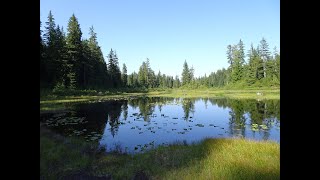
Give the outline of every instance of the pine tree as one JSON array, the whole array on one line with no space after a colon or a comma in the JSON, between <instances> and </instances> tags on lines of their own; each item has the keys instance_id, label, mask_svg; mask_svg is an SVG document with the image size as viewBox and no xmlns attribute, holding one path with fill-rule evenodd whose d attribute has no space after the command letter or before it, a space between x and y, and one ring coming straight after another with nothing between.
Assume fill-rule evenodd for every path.
<instances>
[{"instance_id":1,"label":"pine tree","mask_svg":"<svg viewBox=\"0 0 320 180\"><path fill-rule=\"evenodd\" d=\"M138 74L134 71L132 75L133 75L133 86L135 87L139 87L140 85L138 79Z\"/></svg>"},{"instance_id":2,"label":"pine tree","mask_svg":"<svg viewBox=\"0 0 320 180\"><path fill-rule=\"evenodd\" d=\"M154 72L151 67L149 58L148 57L146 62L147 78L147 86L153 88L156 86L156 77Z\"/></svg>"},{"instance_id":3,"label":"pine tree","mask_svg":"<svg viewBox=\"0 0 320 180\"><path fill-rule=\"evenodd\" d=\"M189 79L188 77L189 81L190 83L193 79L194 81L194 70L193 65L189 70Z\"/></svg>"},{"instance_id":4,"label":"pine tree","mask_svg":"<svg viewBox=\"0 0 320 180\"><path fill-rule=\"evenodd\" d=\"M68 64L70 64L70 68L68 73L68 77L71 78L76 78L74 79L70 79L69 81L77 84L72 86L83 87L85 76L84 71L85 67L85 63L83 58L82 57L82 43L81 39L82 33L77 19L74 14L70 17L68 24L68 28L67 41L67 46L68 52L67 50L68 56Z\"/></svg>"},{"instance_id":5,"label":"pine tree","mask_svg":"<svg viewBox=\"0 0 320 180\"><path fill-rule=\"evenodd\" d=\"M62 26L60 29L59 24L56 29L56 48L57 52L56 67L57 67L56 72L57 80L56 84L59 85L65 86L66 85L65 82L67 78L68 66L68 60L66 48L66 41L64 31Z\"/></svg>"},{"instance_id":6,"label":"pine tree","mask_svg":"<svg viewBox=\"0 0 320 180\"><path fill-rule=\"evenodd\" d=\"M121 73L119 65L119 61L116 51L115 52L114 56L115 70L115 87L121 87Z\"/></svg>"},{"instance_id":7,"label":"pine tree","mask_svg":"<svg viewBox=\"0 0 320 180\"><path fill-rule=\"evenodd\" d=\"M47 72L47 79L46 79L49 86L50 87L52 88L56 82L56 77L57 63L55 62L57 57L56 42L56 27L53 15L52 15L51 11L49 11L48 20L46 23L46 27L45 28L46 30L44 36L44 41L46 46L45 50L46 58L45 56L46 62L46 64L45 68Z\"/></svg>"},{"instance_id":8,"label":"pine tree","mask_svg":"<svg viewBox=\"0 0 320 180\"><path fill-rule=\"evenodd\" d=\"M256 58L255 60L257 64L257 72L256 76L258 80L260 80L264 78L265 71L264 70L264 63L260 53L261 53L260 48L260 46L258 45L256 50L255 53L256 54L255 58Z\"/></svg>"},{"instance_id":9,"label":"pine tree","mask_svg":"<svg viewBox=\"0 0 320 180\"><path fill-rule=\"evenodd\" d=\"M127 72L127 68L125 64L126 63L123 63L122 74L121 73L122 76L121 77L123 86L126 87L127 85L127 77L128 79Z\"/></svg>"},{"instance_id":10,"label":"pine tree","mask_svg":"<svg viewBox=\"0 0 320 180\"><path fill-rule=\"evenodd\" d=\"M66 36L62 26L61 31L61 35L59 41L59 52L62 64L61 68L62 68L61 72L62 74L61 81L60 83L66 88L72 89L76 88L75 74L73 71L73 65L70 59L66 42Z\"/></svg>"},{"instance_id":11,"label":"pine tree","mask_svg":"<svg viewBox=\"0 0 320 180\"><path fill-rule=\"evenodd\" d=\"M191 79L190 78L190 74L187 62L186 63L186 59L183 65L182 78L182 85L184 85L189 84Z\"/></svg>"},{"instance_id":12,"label":"pine tree","mask_svg":"<svg viewBox=\"0 0 320 180\"><path fill-rule=\"evenodd\" d=\"M101 48L98 44L97 39L97 35L94 31L94 29L92 25L89 30L89 35L90 35L88 43L88 46L90 50L91 56L90 64L89 69L91 70L88 75L91 82L92 83L90 83L92 87L105 88L109 86L107 71L107 66L101 50Z\"/></svg>"},{"instance_id":13,"label":"pine tree","mask_svg":"<svg viewBox=\"0 0 320 180\"><path fill-rule=\"evenodd\" d=\"M161 75L161 73L159 69L157 76L156 77L156 87L160 87Z\"/></svg>"},{"instance_id":14,"label":"pine tree","mask_svg":"<svg viewBox=\"0 0 320 180\"><path fill-rule=\"evenodd\" d=\"M111 82L111 87L115 88L120 87L121 83L121 74L119 66L118 58L116 54L117 53L114 53L112 49L111 50L108 56L109 61L108 62L108 72Z\"/></svg>"},{"instance_id":15,"label":"pine tree","mask_svg":"<svg viewBox=\"0 0 320 180\"><path fill-rule=\"evenodd\" d=\"M251 85L255 83L257 79L257 74L258 64L256 60L257 60L257 55L256 51L251 43L251 47L249 51L248 52L248 56L249 60L248 64L248 68L246 82L247 80L248 85Z\"/></svg>"},{"instance_id":16,"label":"pine tree","mask_svg":"<svg viewBox=\"0 0 320 180\"><path fill-rule=\"evenodd\" d=\"M83 64L83 77L82 86L83 88L87 88L92 87L92 83L93 79L92 75L94 70L92 66L93 64L94 59L93 54L89 46L89 40L86 39L82 41L82 56L81 56Z\"/></svg>"},{"instance_id":17,"label":"pine tree","mask_svg":"<svg viewBox=\"0 0 320 180\"><path fill-rule=\"evenodd\" d=\"M233 57L232 53L233 49L232 51L232 47L233 46L229 45L227 47L227 56L228 62L232 68L233 62Z\"/></svg>"},{"instance_id":18,"label":"pine tree","mask_svg":"<svg viewBox=\"0 0 320 180\"><path fill-rule=\"evenodd\" d=\"M146 87L146 83L147 81L146 76L147 78L146 68L146 64L143 60L142 64L139 69L138 74L138 81L140 85Z\"/></svg>"},{"instance_id":19,"label":"pine tree","mask_svg":"<svg viewBox=\"0 0 320 180\"><path fill-rule=\"evenodd\" d=\"M108 57L108 74L110 78L111 83L111 87L115 87L115 83L114 82L116 78L115 76L116 72L115 73L116 69L114 61L114 53L112 49L111 49L109 54Z\"/></svg>"},{"instance_id":20,"label":"pine tree","mask_svg":"<svg viewBox=\"0 0 320 180\"><path fill-rule=\"evenodd\" d=\"M233 45L235 46L232 46L232 50L233 62L232 67L230 64L231 72L230 74L231 78L231 82L234 83L235 83L241 79L241 66L240 62L241 62L239 58L239 51L237 45Z\"/></svg>"},{"instance_id":21,"label":"pine tree","mask_svg":"<svg viewBox=\"0 0 320 180\"><path fill-rule=\"evenodd\" d=\"M240 40L238 44L239 50L239 56L240 64L243 65L245 64L245 56L244 49L244 45L241 39Z\"/></svg>"},{"instance_id":22,"label":"pine tree","mask_svg":"<svg viewBox=\"0 0 320 180\"><path fill-rule=\"evenodd\" d=\"M49 11L48 20L46 23L46 28L45 26L46 32L44 35L44 41L47 46L53 46L53 45L55 41L55 29L56 27L53 15L52 15L51 11Z\"/></svg>"},{"instance_id":23,"label":"pine tree","mask_svg":"<svg viewBox=\"0 0 320 180\"><path fill-rule=\"evenodd\" d=\"M240 39L239 43L236 45L230 47L230 44L228 47L228 53L227 53L230 65L229 67L230 75L230 81L233 83L235 83L243 79L244 75L245 56L244 51L244 46L242 40ZM232 52L229 52L230 51Z\"/></svg>"},{"instance_id":24,"label":"pine tree","mask_svg":"<svg viewBox=\"0 0 320 180\"><path fill-rule=\"evenodd\" d=\"M267 61L269 60L270 56L270 54L268 44L265 39L266 38L262 38L262 40L260 42L260 55L263 62L264 78L268 77L267 76Z\"/></svg>"}]
</instances>

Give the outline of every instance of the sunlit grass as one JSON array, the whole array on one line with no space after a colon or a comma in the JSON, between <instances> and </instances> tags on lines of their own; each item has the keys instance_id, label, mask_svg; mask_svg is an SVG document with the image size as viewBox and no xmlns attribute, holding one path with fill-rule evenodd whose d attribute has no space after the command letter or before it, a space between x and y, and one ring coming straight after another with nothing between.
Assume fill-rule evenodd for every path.
<instances>
[{"instance_id":1,"label":"sunlit grass","mask_svg":"<svg viewBox=\"0 0 320 180\"><path fill-rule=\"evenodd\" d=\"M247 99L280 99L280 90L278 89L271 90L272 89L268 90L178 90L151 92L147 93L147 95L151 96L155 96L176 97L183 97L187 98L202 97L224 97L228 98ZM261 95L257 95L257 93L262 93Z\"/></svg>"},{"instance_id":2,"label":"sunlit grass","mask_svg":"<svg viewBox=\"0 0 320 180\"><path fill-rule=\"evenodd\" d=\"M56 103L60 103L73 102L77 102L88 101L91 99L84 98L80 98L78 99L62 99L52 100L40 101L40 104L45 104Z\"/></svg>"},{"instance_id":3,"label":"sunlit grass","mask_svg":"<svg viewBox=\"0 0 320 180\"><path fill-rule=\"evenodd\" d=\"M126 178L130 178L135 172L143 170L147 175L153 179L280 179L280 145L274 142L260 142L241 139L207 139L199 144L191 145L172 145L168 147L160 147L146 153L136 155L132 158L126 158L126 161L122 160L119 166L112 167L111 170L107 167L103 168L106 172L110 173L114 172L114 177L118 179ZM101 159L106 162L111 160L115 162L115 157L111 157L109 156Z\"/></svg>"},{"instance_id":4,"label":"sunlit grass","mask_svg":"<svg viewBox=\"0 0 320 180\"><path fill-rule=\"evenodd\" d=\"M83 102L94 100L103 100L123 98L142 96L155 97L181 97L186 98L207 97L216 98L214 97L222 98L245 99L261 99L259 100L268 99L280 99L280 89L257 89L235 90L208 89L204 90L190 90L176 89L172 89L168 90L151 91L144 93L123 93L108 95L90 96L92 95L78 96L60 96L62 97L52 96L43 97L40 101L41 110L50 109L46 104L70 103ZM256 94L261 92L261 95Z\"/></svg>"},{"instance_id":5,"label":"sunlit grass","mask_svg":"<svg viewBox=\"0 0 320 180\"><path fill-rule=\"evenodd\" d=\"M241 139L207 139L198 146L203 152L203 157L199 159L195 162L191 160L185 167L179 168L164 174L161 178L166 179L178 179L182 177L185 179L254 179L280 179L280 153L279 144L270 142L259 142ZM191 151L190 156L196 156Z\"/></svg>"},{"instance_id":6,"label":"sunlit grass","mask_svg":"<svg viewBox=\"0 0 320 180\"><path fill-rule=\"evenodd\" d=\"M280 144L270 141L258 141L243 139L208 139L196 144L188 145L181 143L177 143L167 146L160 146L144 153L134 155L118 154L100 154L94 151L96 153L87 153L92 147L96 148L98 146L92 142L85 142L84 140L58 136L51 133L40 133L40 175L47 179L55 179L68 174L76 172L84 172L96 176L111 175L113 179L132 179L137 172L143 172L151 179L280 179Z\"/></svg>"}]
</instances>

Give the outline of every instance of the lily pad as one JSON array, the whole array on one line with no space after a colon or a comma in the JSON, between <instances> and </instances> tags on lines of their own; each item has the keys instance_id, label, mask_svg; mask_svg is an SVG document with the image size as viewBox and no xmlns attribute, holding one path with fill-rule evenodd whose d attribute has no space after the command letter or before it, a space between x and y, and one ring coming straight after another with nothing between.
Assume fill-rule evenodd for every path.
<instances>
[{"instance_id":1,"label":"lily pad","mask_svg":"<svg viewBox=\"0 0 320 180\"><path fill-rule=\"evenodd\" d=\"M205 126L202 124L197 124L194 126L203 127Z\"/></svg>"},{"instance_id":2,"label":"lily pad","mask_svg":"<svg viewBox=\"0 0 320 180\"><path fill-rule=\"evenodd\" d=\"M264 125L260 125L260 126L263 130L267 130L269 128L267 126L263 124Z\"/></svg>"}]
</instances>

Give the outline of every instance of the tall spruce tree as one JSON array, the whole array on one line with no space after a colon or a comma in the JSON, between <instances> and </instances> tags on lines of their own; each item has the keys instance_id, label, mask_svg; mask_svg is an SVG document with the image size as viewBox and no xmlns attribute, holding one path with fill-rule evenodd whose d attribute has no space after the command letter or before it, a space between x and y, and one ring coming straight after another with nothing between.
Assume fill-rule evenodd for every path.
<instances>
[{"instance_id":1,"label":"tall spruce tree","mask_svg":"<svg viewBox=\"0 0 320 180\"><path fill-rule=\"evenodd\" d=\"M115 54L111 48L109 55L108 56L108 72L110 79L111 83L111 87L115 88L120 87L121 83L121 74L118 61L118 56L117 58L116 52Z\"/></svg>"},{"instance_id":2,"label":"tall spruce tree","mask_svg":"<svg viewBox=\"0 0 320 180\"><path fill-rule=\"evenodd\" d=\"M121 77L123 86L126 87L127 85L127 77L128 79L127 72L127 68L124 62L123 65Z\"/></svg>"},{"instance_id":3,"label":"tall spruce tree","mask_svg":"<svg viewBox=\"0 0 320 180\"><path fill-rule=\"evenodd\" d=\"M257 80L258 79L257 77L259 62L257 61L258 59L256 49L255 50L252 43L249 51L248 52L248 60L249 58L248 67L247 76L246 80L248 84L249 85L250 85L254 84Z\"/></svg>"},{"instance_id":4,"label":"tall spruce tree","mask_svg":"<svg viewBox=\"0 0 320 180\"><path fill-rule=\"evenodd\" d=\"M187 62L186 63L186 59L183 65L182 78L182 85L186 85L189 84L191 79L190 78L190 73Z\"/></svg>"},{"instance_id":5,"label":"tall spruce tree","mask_svg":"<svg viewBox=\"0 0 320 180\"><path fill-rule=\"evenodd\" d=\"M257 79L260 80L264 78L264 63L260 53L261 53L260 48L260 46L258 45L256 50L255 53L256 62L258 67L257 68Z\"/></svg>"},{"instance_id":6,"label":"tall spruce tree","mask_svg":"<svg viewBox=\"0 0 320 180\"><path fill-rule=\"evenodd\" d=\"M156 77L154 72L151 67L149 58L147 58L146 62L147 78L147 83L148 87L153 88L156 86Z\"/></svg>"},{"instance_id":7,"label":"tall spruce tree","mask_svg":"<svg viewBox=\"0 0 320 180\"><path fill-rule=\"evenodd\" d=\"M84 58L82 58L82 40L81 42L82 33L80 28L80 24L79 24L77 19L73 13L68 22L68 27L67 32L68 30L67 39L67 47L68 59L70 66L68 74L69 82L70 80L69 86L72 86L83 87L85 78L85 71L84 73L85 65Z\"/></svg>"},{"instance_id":8,"label":"tall spruce tree","mask_svg":"<svg viewBox=\"0 0 320 180\"><path fill-rule=\"evenodd\" d=\"M67 78L68 66L68 60L66 48L66 43L65 34L62 26L60 29L59 24L56 29L56 48L57 54L56 58L57 58L55 62L57 63L56 65L57 69L56 70L57 80L56 85L60 85L64 86L66 85L65 82Z\"/></svg>"},{"instance_id":9,"label":"tall spruce tree","mask_svg":"<svg viewBox=\"0 0 320 180\"><path fill-rule=\"evenodd\" d=\"M233 62L233 53L232 55L233 52L232 47L233 46L229 45L227 47L227 56L228 62L232 68Z\"/></svg>"},{"instance_id":10,"label":"tall spruce tree","mask_svg":"<svg viewBox=\"0 0 320 180\"><path fill-rule=\"evenodd\" d=\"M82 41L82 56L81 56L83 64L83 82L82 86L83 88L87 88L92 87L93 80L92 75L95 70L94 70L92 65L93 65L94 58L90 48L89 45L89 40L85 39L83 40Z\"/></svg>"},{"instance_id":11,"label":"tall spruce tree","mask_svg":"<svg viewBox=\"0 0 320 180\"><path fill-rule=\"evenodd\" d=\"M89 35L90 35L88 43L88 46L90 50L91 56L90 64L89 69L91 69L89 78L90 80L91 87L100 88L107 88L110 83L108 81L107 70L107 66L102 53L101 48L98 44L97 38L97 34L94 31L94 29L92 25L89 30Z\"/></svg>"},{"instance_id":12,"label":"tall spruce tree","mask_svg":"<svg viewBox=\"0 0 320 180\"><path fill-rule=\"evenodd\" d=\"M49 11L48 20L46 23L45 29L44 40L46 46L45 51L46 57L46 68L45 68L47 72L47 82L50 88L51 87L52 88L56 82L56 77L57 63L55 62L57 58L56 40L56 27L53 15L51 11Z\"/></svg>"},{"instance_id":13,"label":"tall spruce tree","mask_svg":"<svg viewBox=\"0 0 320 180\"><path fill-rule=\"evenodd\" d=\"M148 72L147 63L144 61L143 60L142 64L139 69L138 76L139 83L141 86L148 87Z\"/></svg>"},{"instance_id":14,"label":"tall spruce tree","mask_svg":"<svg viewBox=\"0 0 320 180\"><path fill-rule=\"evenodd\" d=\"M245 64L245 58L244 45L241 39L240 40L238 44L239 50L239 56L240 64L243 65Z\"/></svg>"},{"instance_id":15,"label":"tall spruce tree","mask_svg":"<svg viewBox=\"0 0 320 180\"><path fill-rule=\"evenodd\" d=\"M245 71L244 67L245 63L245 61L244 44L243 43L241 39L237 45L233 45L233 46L228 45L227 57L230 64L229 68L230 76L229 80L233 83L235 83L243 79L244 77Z\"/></svg>"},{"instance_id":16,"label":"tall spruce tree","mask_svg":"<svg viewBox=\"0 0 320 180\"><path fill-rule=\"evenodd\" d=\"M267 41L266 42L265 38L262 38L261 42L260 40L260 56L263 62L263 64L264 78L268 77L267 76L267 62L270 58L270 53Z\"/></svg>"},{"instance_id":17,"label":"tall spruce tree","mask_svg":"<svg viewBox=\"0 0 320 180\"><path fill-rule=\"evenodd\" d=\"M116 84L115 87L121 87L121 73L119 64L119 60L116 52L115 50L114 58L115 68L116 68L115 75L116 79L115 80Z\"/></svg>"},{"instance_id":18,"label":"tall spruce tree","mask_svg":"<svg viewBox=\"0 0 320 180\"><path fill-rule=\"evenodd\" d=\"M193 65L189 70L189 81L192 81L194 78L194 70Z\"/></svg>"},{"instance_id":19,"label":"tall spruce tree","mask_svg":"<svg viewBox=\"0 0 320 180\"><path fill-rule=\"evenodd\" d=\"M160 87L161 79L161 73L159 69L157 76L156 77L156 87Z\"/></svg>"}]
</instances>

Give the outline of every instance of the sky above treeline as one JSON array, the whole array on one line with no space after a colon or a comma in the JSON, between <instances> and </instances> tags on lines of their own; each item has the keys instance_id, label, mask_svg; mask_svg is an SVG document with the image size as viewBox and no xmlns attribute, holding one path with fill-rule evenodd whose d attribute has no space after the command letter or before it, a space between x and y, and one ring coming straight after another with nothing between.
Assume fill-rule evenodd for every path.
<instances>
[{"instance_id":1,"label":"sky above treeline","mask_svg":"<svg viewBox=\"0 0 320 180\"><path fill-rule=\"evenodd\" d=\"M98 42L102 49L105 59L111 48L116 51L119 58L120 69L125 62L129 74L134 71L138 72L139 68L143 61L149 58L151 67L157 74L160 69L163 74L174 76L181 76L184 61L187 60L189 67L194 66L196 77L207 75L219 69L228 67L226 53L228 44L237 44L241 38L244 43L246 53L252 43L256 47L263 36L267 40L271 53L275 46L280 52L280 0L198 0L163 0L159 1L137 0L119 0L115 1L105 0L97 0L93 1L83 0L40 0L40 19L44 27L50 10L52 11L56 24L64 27L66 32L69 19L73 13L78 19L84 38L89 38L89 27L93 26L98 38Z\"/></svg>"}]
</instances>

